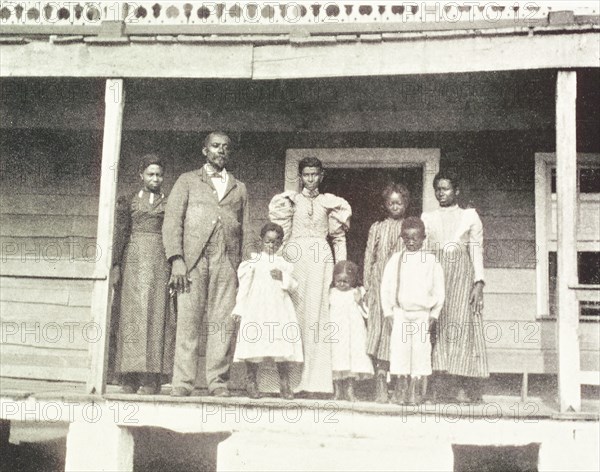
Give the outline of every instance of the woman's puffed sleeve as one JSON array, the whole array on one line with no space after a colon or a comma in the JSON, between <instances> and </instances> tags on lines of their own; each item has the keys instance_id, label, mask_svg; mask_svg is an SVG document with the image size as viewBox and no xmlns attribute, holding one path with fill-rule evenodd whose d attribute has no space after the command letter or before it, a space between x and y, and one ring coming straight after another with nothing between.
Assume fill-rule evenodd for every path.
<instances>
[{"instance_id":1,"label":"woman's puffed sleeve","mask_svg":"<svg viewBox=\"0 0 600 472\"><path fill-rule=\"evenodd\" d=\"M483 252L483 226L480 218L475 209L468 209L469 214L469 247L474 270L474 281L484 281Z\"/></svg>"},{"instance_id":2,"label":"woman's puffed sleeve","mask_svg":"<svg viewBox=\"0 0 600 472\"><path fill-rule=\"evenodd\" d=\"M239 285L236 297L236 303L232 313L232 315L237 315L243 318L245 314L245 309L248 305L247 300L252 284L254 272L254 264L250 261L246 260L241 263L237 272Z\"/></svg>"},{"instance_id":3,"label":"woman's puffed sleeve","mask_svg":"<svg viewBox=\"0 0 600 472\"><path fill-rule=\"evenodd\" d=\"M284 237L283 241L284 245L289 240L291 233L293 217L295 209L294 199L298 192L288 191L276 195L272 198L269 204L269 218L271 222L278 224L284 229Z\"/></svg>"},{"instance_id":4,"label":"woman's puffed sleeve","mask_svg":"<svg viewBox=\"0 0 600 472\"><path fill-rule=\"evenodd\" d=\"M332 244L334 249L335 262L343 261L347 258L346 245L346 233L350 226L350 220L352 213L351 207L348 202L344 199L331 194L324 194L324 205L328 211L328 232L332 240Z\"/></svg>"}]
</instances>

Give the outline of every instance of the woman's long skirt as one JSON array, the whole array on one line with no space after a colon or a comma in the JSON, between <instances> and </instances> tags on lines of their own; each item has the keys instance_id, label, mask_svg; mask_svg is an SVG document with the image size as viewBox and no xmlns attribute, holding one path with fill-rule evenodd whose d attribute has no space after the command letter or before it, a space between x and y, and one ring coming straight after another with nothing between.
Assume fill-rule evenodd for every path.
<instances>
[{"instance_id":1,"label":"woman's long skirt","mask_svg":"<svg viewBox=\"0 0 600 472\"><path fill-rule=\"evenodd\" d=\"M295 391L330 393L333 391L332 370L331 345L335 340L335 328L329 319L329 290L331 285L333 273L333 256L327 240L319 238L306 237L292 239L286 247L284 255L290 262L294 263L294 270L293 275L299 285L297 290L291 294L301 332L304 354L304 365L292 365L290 378Z\"/></svg>"},{"instance_id":2,"label":"woman's long skirt","mask_svg":"<svg viewBox=\"0 0 600 472\"><path fill-rule=\"evenodd\" d=\"M447 372L448 374L472 377L489 377L484 335L483 322L481 314L473 314L469 303L469 299L473 284L473 267L468 251L464 246L460 249L458 244L448 244L446 250L438 254L444 271L445 283L445 302L437 323L435 342L432 361L433 370Z\"/></svg>"},{"instance_id":3,"label":"woman's long skirt","mask_svg":"<svg viewBox=\"0 0 600 472\"><path fill-rule=\"evenodd\" d=\"M174 346L174 321L170 313L168 284L170 271L164 252L161 233L132 233L124 254L122 266L119 323L117 343L116 371L120 373L140 372L166 374L172 373Z\"/></svg>"}]
</instances>

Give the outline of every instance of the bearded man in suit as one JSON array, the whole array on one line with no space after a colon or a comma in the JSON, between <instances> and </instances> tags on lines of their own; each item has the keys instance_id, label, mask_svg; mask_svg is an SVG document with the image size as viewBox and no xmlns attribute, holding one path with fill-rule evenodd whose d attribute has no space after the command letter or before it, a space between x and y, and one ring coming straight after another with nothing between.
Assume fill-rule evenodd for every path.
<instances>
[{"instance_id":1,"label":"bearded man in suit","mask_svg":"<svg viewBox=\"0 0 600 472\"><path fill-rule=\"evenodd\" d=\"M206 336L205 376L208 389L212 395L223 397L229 396L227 385L234 347L233 342L235 326L231 313L234 307L237 287L237 270L248 233L248 200L246 186L225 169L232 149L229 137L224 132L211 132L204 141L202 152L206 159L205 164L199 169L181 175L173 187L166 208L163 226L163 241L168 259L172 264L170 284L178 293L178 314L175 355L171 396L181 397L197 394L203 372L200 365L200 336Z\"/></svg>"}]
</instances>

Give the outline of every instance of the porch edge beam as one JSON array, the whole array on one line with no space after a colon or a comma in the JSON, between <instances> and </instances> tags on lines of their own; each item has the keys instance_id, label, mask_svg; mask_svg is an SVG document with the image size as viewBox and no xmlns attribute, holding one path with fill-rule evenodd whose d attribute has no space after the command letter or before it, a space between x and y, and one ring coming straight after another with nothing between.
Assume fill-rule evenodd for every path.
<instances>
[{"instance_id":1,"label":"porch edge beam","mask_svg":"<svg viewBox=\"0 0 600 472\"><path fill-rule=\"evenodd\" d=\"M161 43L126 43L116 46L92 45L81 43L57 45L44 41L34 41L28 44L4 45L0 57L0 77L108 77L183 78L276 79L392 75L433 74L564 68L599 68L600 56L597 45L600 40L600 32L579 32L571 34L544 35L476 36L448 39L421 38L377 43L341 43L295 46L291 45L215 44L191 44L179 42Z\"/></svg>"},{"instance_id":2,"label":"porch edge beam","mask_svg":"<svg viewBox=\"0 0 600 472\"><path fill-rule=\"evenodd\" d=\"M252 75L253 45L202 45L182 43L125 43L118 45L103 45L79 43L57 45L49 42L35 41L25 45L3 45L0 57L0 77L33 77L140 78L192 78L249 79Z\"/></svg>"},{"instance_id":3,"label":"porch edge beam","mask_svg":"<svg viewBox=\"0 0 600 472\"><path fill-rule=\"evenodd\" d=\"M334 44L330 46L255 46L253 70L253 79L281 79L358 76L430 74L481 72L512 70L587 68L599 68L600 54L597 46L600 39L600 33L545 36L471 37L439 40L392 41L380 43Z\"/></svg>"},{"instance_id":4,"label":"porch edge beam","mask_svg":"<svg viewBox=\"0 0 600 472\"><path fill-rule=\"evenodd\" d=\"M113 232L115 216L115 204L117 189L117 182L121 142L124 104L124 88L123 79L107 79L105 90L105 113L99 202L97 234L97 246L100 250L100 256L95 265L96 279L93 285L91 308L93 321L100 332L100 339L90 346L91 358L91 367L87 387L89 393L104 393L108 359L107 352L108 348L109 332L111 283L109 274L112 263Z\"/></svg>"},{"instance_id":5,"label":"porch edge beam","mask_svg":"<svg viewBox=\"0 0 600 472\"><path fill-rule=\"evenodd\" d=\"M559 396L561 412L581 410L580 380L580 355L578 333L579 316L578 303L575 291L568 287L577 284L577 240L576 236L577 220L577 164L576 141L576 107L577 83L575 71L558 71L556 87L556 135L557 179L558 255L558 279L557 283L558 309L557 331Z\"/></svg>"}]
</instances>

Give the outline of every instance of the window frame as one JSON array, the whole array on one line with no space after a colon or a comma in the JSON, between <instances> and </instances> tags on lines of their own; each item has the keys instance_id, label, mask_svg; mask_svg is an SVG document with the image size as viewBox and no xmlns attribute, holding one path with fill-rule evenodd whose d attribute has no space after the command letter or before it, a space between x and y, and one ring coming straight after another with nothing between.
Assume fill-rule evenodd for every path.
<instances>
[{"instance_id":1,"label":"window frame","mask_svg":"<svg viewBox=\"0 0 600 472\"><path fill-rule=\"evenodd\" d=\"M537 317L544 319L555 319L555 316L551 315L549 303L550 292L549 281L549 252L557 250L557 244L550 240L549 224L552 218L552 203L556 201L557 195L552 193L551 183L552 173L552 168L556 166L556 153L535 153L535 210L536 246L537 250L536 265L537 309ZM579 201L594 202L600 202L600 193L593 193L579 194L579 168L584 167L600 167L600 154L584 153L577 153L577 175L578 215L579 213ZM577 252L582 251L596 251L600 248L593 242L578 242ZM595 286L583 286L579 284L572 289L581 289L586 291L593 290Z\"/></svg>"}]
</instances>

